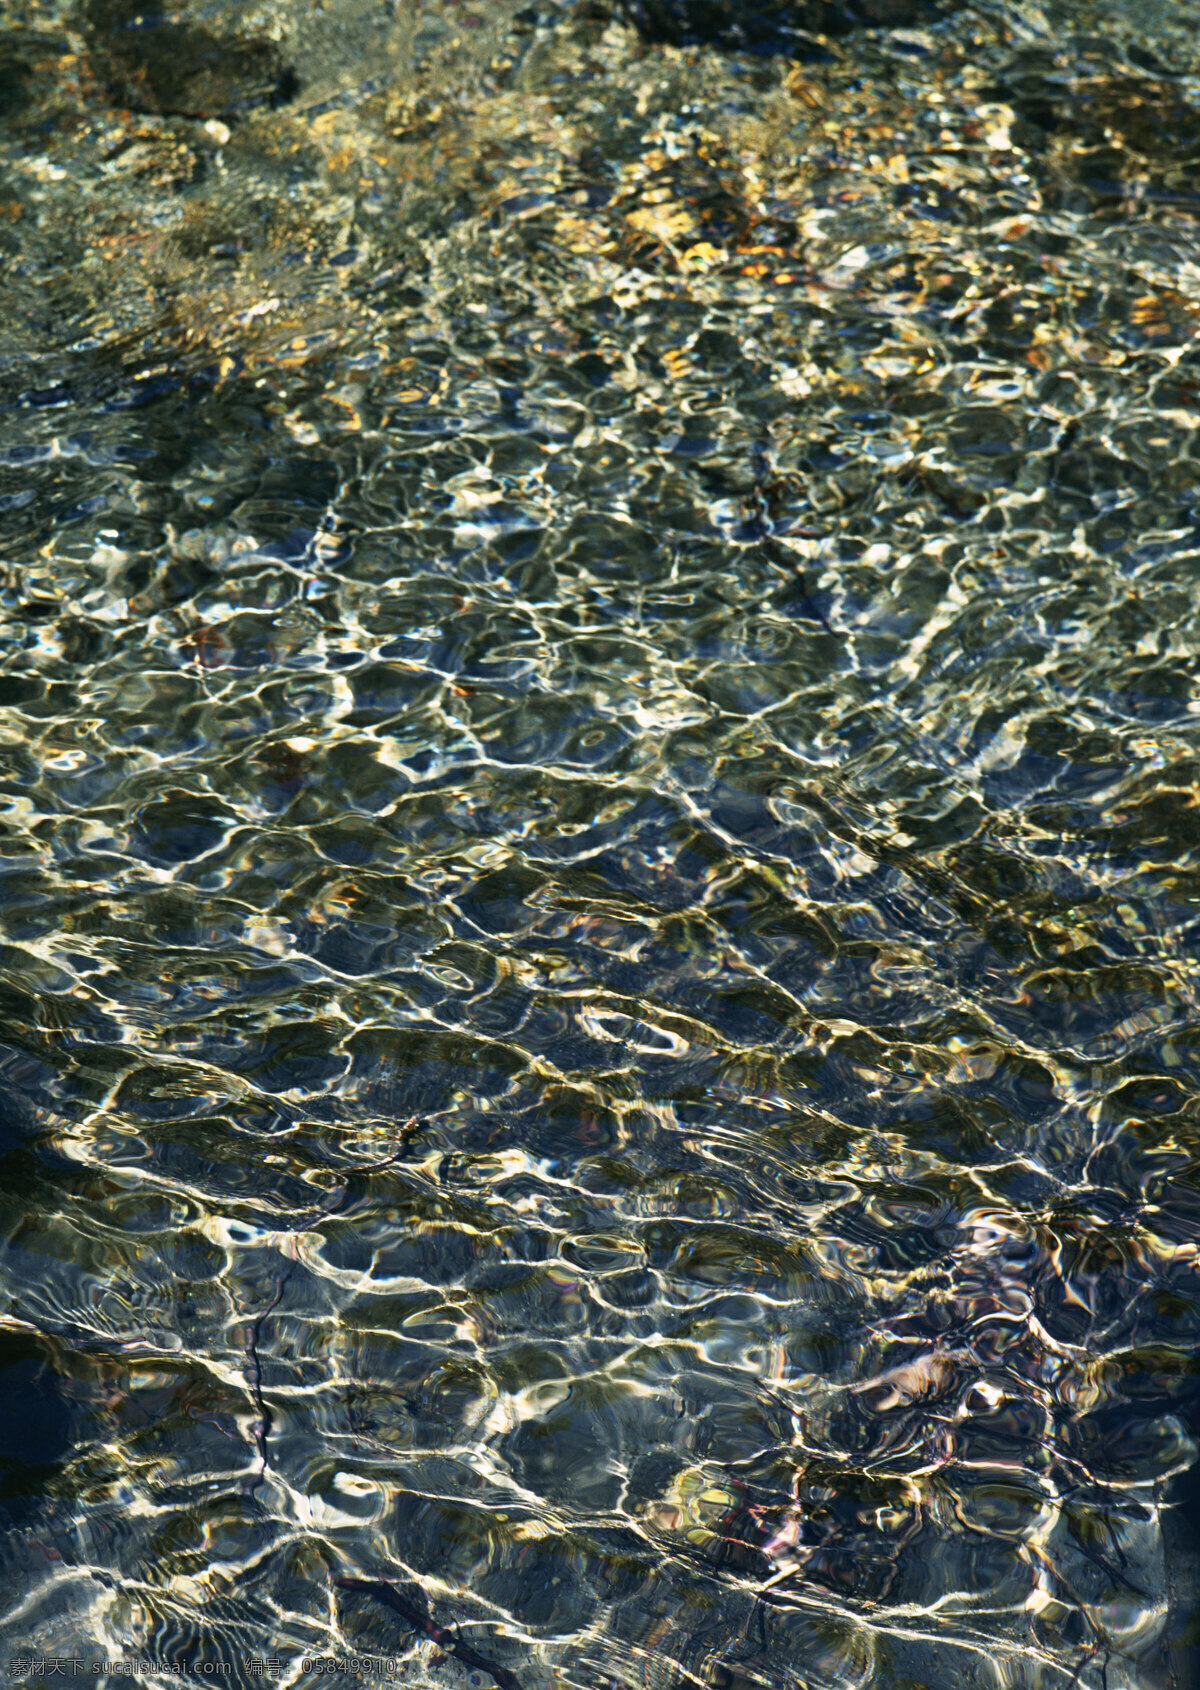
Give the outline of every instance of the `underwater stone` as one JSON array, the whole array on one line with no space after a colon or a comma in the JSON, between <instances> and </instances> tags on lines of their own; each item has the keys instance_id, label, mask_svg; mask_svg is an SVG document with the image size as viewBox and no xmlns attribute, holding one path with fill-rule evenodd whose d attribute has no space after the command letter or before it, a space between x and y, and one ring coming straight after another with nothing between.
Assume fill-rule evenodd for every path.
<instances>
[{"instance_id":1,"label":"underwater stone","mask_svg":"<svg viewBox=\"0 0 1200 1690\"><path fill-rule=\"evenodd\" d=\"M21 1334L0 1334L0 1423L5 1431L0 1453L0 1529L21 1525L36 1511L45 1492L46 1483L63 1461L72 1443L72 1414L59 1379L36 1340Z\"/></svg>"},{"instance_id":2,"label":"underwater stone","mask_svg":"<svg viewBox=\"0 0 1200 1690\"><path fill-rule=\"evenodd\" d=\"M26 102L28 86L31 79L31 69L29 63L10 49L9 55L0 65L0 122L6 121L17 115Z\"/></svg>"},{"instance_id":3,"label":"underwater stone","mask_svg":"<svg viewBox=\"0 0 1200 1690\"><path fill-rule=\"evenodd\" d=\"M298 93L299 81L274 42L265 39L217 36L204 27L144 10L137 0L88 0L83 12L92 68L114 103L135 111L210 120L234 117L249 109L283 105Z\"/></svg>"},{"instance_id":4,"label":"underwater stone","mask_svg":"<svg viewBox=\"0 0 1200 1690\"><path fill-rule=\"evenodd\" d=\"M745 0L626 0L626 12L645 39L677 45L718 44L770 55L793 53L803 36L844 34L856 28L892 28L912 25L928 19L935 11L929 0L766 0L752 5Z\"/></svg>"}]
</instances>

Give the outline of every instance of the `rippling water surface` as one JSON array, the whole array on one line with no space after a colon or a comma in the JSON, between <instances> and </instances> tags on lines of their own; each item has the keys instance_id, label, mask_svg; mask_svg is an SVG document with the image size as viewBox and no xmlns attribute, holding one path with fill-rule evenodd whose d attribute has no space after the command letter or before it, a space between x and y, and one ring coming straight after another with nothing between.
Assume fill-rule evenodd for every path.
<instances>
[{"instance_id":1,"label":"rippling water surface","mask_svg":"<svg viewBox=\"0 0 1200 1690\"><path fill-rule=\"evenodd\" d=\"M1190 3L984 4L772 52L672 32L598 0L221 3L145 17L124 0L8 0L0 81L0 925L0 1369L3 1647L14 1683L67 1656L94 1682L122 1658L301 1683L315 1656L391 1657L406 1682L581 1686L1134 1689L1179 1683L1170 1485L1195 1459L1199 1074L1200 49Z\"/></svg>"}]
</instances>

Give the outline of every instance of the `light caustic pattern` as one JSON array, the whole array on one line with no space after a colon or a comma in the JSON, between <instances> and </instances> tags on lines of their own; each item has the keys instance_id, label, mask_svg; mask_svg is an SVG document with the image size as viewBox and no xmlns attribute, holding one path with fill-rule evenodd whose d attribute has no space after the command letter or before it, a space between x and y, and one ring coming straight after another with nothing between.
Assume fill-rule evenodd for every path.
<instances>
[{"instance_id":1,"label":"light caustic pattern","mask_svg":"<svg viewBox=\"0 0 1200 1690\"><path fill-rule=\"evenodd\" d=\"M641 41L619 8L581 4L205 10L204 30L255 30L229 98L102 39L110 7L70 13L18 5L4 96L0 235L13 279L0 332L0 690L3 1366L59 1430L52 1461L5 1460L4 1641L14 1656L233 1662L400 1658L406 1682L493 1682L453 1640L522 1686L1095 1687L1152 1683L1170 1620L1163 1501L1194 1458L1198 1087L1196 237L1200 64L1186 10L990 5L779 59ZM383 1579L429 1619L423 1632L361 1587Z\"/></svg>"}]
</instances>

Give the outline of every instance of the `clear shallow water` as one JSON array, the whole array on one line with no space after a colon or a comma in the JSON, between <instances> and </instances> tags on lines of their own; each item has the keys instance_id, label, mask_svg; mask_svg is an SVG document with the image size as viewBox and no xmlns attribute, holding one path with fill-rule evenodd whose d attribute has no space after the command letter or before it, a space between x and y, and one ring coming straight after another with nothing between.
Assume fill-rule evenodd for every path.
<instances>
[{"instance_id":1,"label":"clear shallow water","mask_svg":"<svg viewBox=\"0 0 1200 1690\"><path fill-rule=\"evenodd\" d=\"M1163 1499L1195 1456L1197 1053L1197 232L1200 72L1186 8L980 7L921 29L843 40L801 62L649 43L599 6L211 9L197 28L247 41L226 90L142 72L93 12L9 8L0 232L9 272L0 344L3 1147L6 1658L39 1657L222 1664L249 1683L251 1658L396 1657L407 1679L471 1677L348 1579L389 1580L522 1685L1152 1686L1166 1679Z\"/></svg>"}]
</instances>

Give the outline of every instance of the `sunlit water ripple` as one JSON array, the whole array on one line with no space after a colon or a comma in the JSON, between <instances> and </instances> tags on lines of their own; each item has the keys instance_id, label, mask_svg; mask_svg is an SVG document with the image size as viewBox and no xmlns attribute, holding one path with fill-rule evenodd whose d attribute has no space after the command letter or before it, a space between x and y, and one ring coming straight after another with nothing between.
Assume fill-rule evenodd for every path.
<instances>
[{"instance_id":1,"label":"sunlit water ripple","mask_svg":"<svg viewBox=\"0 0 1200 1690\"><path fill-rule=\"evenodd\" d=\"M1178 1683L1169 1483L1195 1460L1200 1072L1197 657L1200 62L1188 5L979 5L896 31L797 41L798 59L638 36L627 10L598 3L211 6L202 12L233 94L189 34L181 94L113 1L13 0L0 94L0 239L10 278L0 338L0 991L4 1650L14 1683L48 1656L217 1667L221 1683L303 1682L317 1657L355 1655L366 1682L886 1690L976 1686L1145 1690ZM366 1586L383 1581L428 1622L423 1632Z\"/></svg>"}]
</instances>

